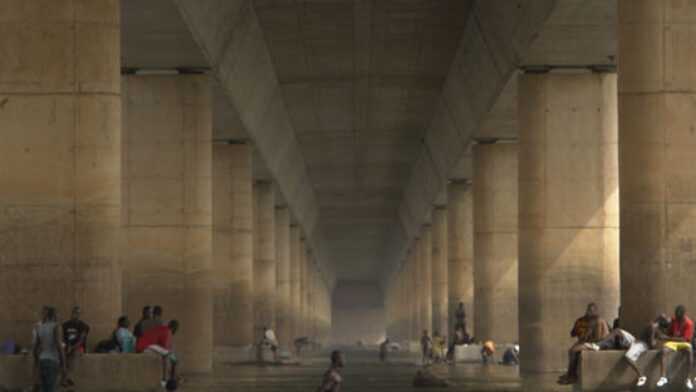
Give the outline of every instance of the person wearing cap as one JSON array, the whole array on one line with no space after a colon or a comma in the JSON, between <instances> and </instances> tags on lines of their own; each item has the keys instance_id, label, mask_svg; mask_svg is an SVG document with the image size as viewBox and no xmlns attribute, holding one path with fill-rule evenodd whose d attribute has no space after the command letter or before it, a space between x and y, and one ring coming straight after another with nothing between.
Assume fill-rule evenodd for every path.
<instances>
[{"instance_id":1,"label":"person wearing cap","mask_svg":"<svg viewBox=\"0 0 696 392\"><path fill-rule=\"evenodd\" d=\"M61 385L65 387L70 387L74 385L73 380L69 376L74 367L74 363L77 358L86 352L87 339L90 329L89 325L80 319L81 314L81 310L79 306L74 306L71 313L71 319L62 324L63 338L63 342L65 346L66 370Z\"/></svg>"}]
</instances>

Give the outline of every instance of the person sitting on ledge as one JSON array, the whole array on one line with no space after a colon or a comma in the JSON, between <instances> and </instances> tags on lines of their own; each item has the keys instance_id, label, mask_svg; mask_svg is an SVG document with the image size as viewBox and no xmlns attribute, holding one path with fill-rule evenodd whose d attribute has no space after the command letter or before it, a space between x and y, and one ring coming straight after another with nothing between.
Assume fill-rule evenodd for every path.
<instances>
[{"instance_id":1,"label":"person sitting on ledge","mask_svg":"<svg viewBox=\"0 0 696 392\"><path fill-rule=\"evenodd\" d=\"M515 342L514 346L509 348L504 352L503 357L501 364L508 366L519 366L519 344Z\"/></svg>"},{"instance_id":2,"label":"person sitting on ledge","mask_svg":"<svg viewBox=\"0 0 696 392\"><path fill-rule=\"evenodd\" d=\"M178 359L173 349L172 338L177 332L179 328L179 322L176 320L171 320L168 325L160 325L144 331L142 336L136 343L136 353L151 352L160 356L162 360L162 387L166 387L167 381L172 378L171 374L175 371Z\"/></svg>"},{"instance_id":3,"label":"person sitting on ledge","mask_svg":"<svg viewBox=\"0 0 696 392\"><path fill-rule=\"evenodd\" d=\"M670 322L666 315L661 314L642 331L638 339L633 341L630 345L624 357L630 367L635 373L637 377L636 386L639 388L645 386L648 380L644 373L640 369L637 365L638 360L642 354L651 349L655 349L657 345L658 340L663 340L667 337L666 333L670 326Z\"/></svg>"},{"instance_id":4,"label":"person sitting on ledge","mask_svg":"<svg viewBox=\"0 0 696 392\"><path fill-rule=\"evenodd\" d=\"M570 336L578 339L568 351L568 368L567 373L558 378L558 384L574 384L577 380L577 370L580 356L580 352L588 348L587 343L596 343L602 341L609 333L609 326L607 322L599 316L597 304L591 303L587 306L585 315L576 320L571 331Z\"/></svg>"},{"instance_id":5,"label":"person sitting on ledge","mask_svg":"<svg viewBox=\"0 0 696 392\"><path fill-rule=\"evenodd\" d=\"M62 324L62 328L65 347L66 371L63 376L63 380L60 385L67 388L75 385L74 381L71 379L70 374L74 367L76 359L86 352L87 343L87 338L90 331L89 325L80 319L81 311L80 306L74 306L71 315L71 319Z\"/></svg>"},{"instance_id":6,"label":"person sitting on ledge","mask_svg":"<svg viewBox=\"0 0 696 392\"><path fill-rule=\"evenodd\" d=\"M263 330L263 336L261 342L261 347L268 346L271 350L273 354L274 361L278 361L278 342L274 331L264 325Z\"/></svg>"},{"instance_id":7,"label":"person sitting on ledge","mask_svg":"<svg viewBox=\"0 0 696 392\"><path fill-rule=\"evenodd\" d=\"M493 341L489 340L483 344L481 351L482 362L485 366L486 365L490 363L494 363L493 356L495 354L496 348L495 344Z\"/></svg>"},{"instance_id":8,"label":"person sitting on ledge","mask_svg":"<svg viewBox=\"0 0 696 392\"><path fill-rule=\"evenodd\" d=\"M661 376L656 385L659 389L665 387L669 382L666 376L666 361L669 354L675 352L680 352L686 354L688 361L689 370L685 381L685 385L688 390L693 390L694 386L691 379L693 370L693 353L691 343L694 336L694 326L693 322L686 314L686 308L682 305L678 305L675 310L675 314L671 321L671 324L667 335L664 339L663 348L661 354Z\"/></svg>"},{"instance_id":9,"label":"person sitting on ledge","mask_svg":"<svg viewBox=\"0 0 696 392\"><path fill-rule=\"evenodd\" d=\"M309 339L308 337L299 337L294 340L294 344L296 356L299 357L301 354L302 349L310 344Z\"/></svg>"}]
</instances>

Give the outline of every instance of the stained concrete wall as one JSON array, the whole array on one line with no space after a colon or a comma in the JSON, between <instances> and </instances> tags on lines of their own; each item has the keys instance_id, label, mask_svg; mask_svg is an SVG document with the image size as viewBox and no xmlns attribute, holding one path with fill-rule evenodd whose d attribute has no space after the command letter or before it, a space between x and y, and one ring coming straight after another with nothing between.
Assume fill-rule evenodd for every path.
<instances>
[{"instance_id":1,"label":"stained concrete wall","mask_svg":"<svg viewBox=\"0 0 696 392\"><path fill-rule=\"evenodd\" d=\"M420 321L421 329L426 329L432 334L432 228L429 224L423 227L419 244L419 256L418 260L420 272L419 270L420 289L419 291L420 317Z\"/></svg>"},{"instance_id":2,"label":"stained concrete wall","mask_svg":"<svg viewBox=\"0 0 696 392\"><path fill-rule=\"evenodd\" d=\"M179 319L181 323L180 337L176 343L182 357L187 358L185 369L189 371L210 371L212 364L212 307L210 273L212 265L212 120L210 83L207 76L128 76L124 78L123 189L123 221L124 241L121 248L121 256L123 267L123 302L126 313L136 320L144 305L162 305L165 319Z\"/></svg>"},{"instance_id":3,"label":"stained concrete wall","mask_svg":"<svg viewBox=\"0 0 696 392\"><path fill-rule=\"evenodd\" d=\"M213 196L214 208L214 262L215 284L214 313L215 349L219 351L226 347L240 347L252 344L254 336L253 257L253 219L252 156L251 146L244 144L231 145L227 144L217 144L214 148L214 192Z\"/></svg>"},{"instance_id":4,"label":"stained concrete wall","mask_svg":"<svg viewBox=\"0 0 696 392\"><path fill-rule=\"evenodd\" d=\"M558 349L558 343L572 344L567 330L591 302L597 303L601 313L610 322L616 314L619 300L619 225L616 74L566 74L520 75L518 106L520 122L519 157L519 269L520 343L522 347L522 370L539 372L563 369L566 353Z\"/></svg>"},{"instance_id":5,"label":"stained concrete wall","mask_svg":"<svg viewBox=\"0 0 696 392\"><path fill-rule=\"evenodd\" d=\"M276 328L276 280L275 217L275 208L274 185L270 182L257 181L253 186L254 200L254 230L253 234L254 246L254 264L253 268L254 280L254 299L255 331L258 339L263 332L263 327Z\"/></svg>"},{"instance_id":6,"label":"stained concrete wall","mask_svg":"<svg viewBox=\"0 0 696 392\"><path fill-rule=\"evenodd\" d=\"M32 326L39 317L41 306L48 304L57 306L60 318L68 317L71 306L82 304L84 318L92 324L94 335L108 333L121 310L120 266L117 259L121 217L121 93L119 67L120 46L120 9L117 1L76 2L27 0L20 3L8 3L3 7L0 46L4 55L0 65L0 127L2 135L0 146L0 211L0 308L0 336L28 345Z\"/></svg>"},{"instance_id":7,"label":"stained concrete wall","mask_svg":"<svg viewBox=\"0 0 696 392\"><path fill-rule=\"evenodd\" d=\"M448 288L449 325L448 336L454 336L454 324L456 320L455 313L459 303L463 303L467 316L467 328L470 333L475 332L474 295L474 241L473 218L473 193L470 186L465 182L451 182L448 186L447 198L448 202Z\"/></svg>"},{"instance_id":8,"label":"stained concrete wall","mask_svg":"<svg viewBox=\"0 0 696 392\"><path fill-rule=\"evenodd\" d=\"M290 210L286 207L277 207L275 210L275 240L276 262L276 329L279 342L282 347L290 347L293 339L291 304L290 252Z\"/></svg>"},{"instance_id":9,"label":"stained concrete wall","mask_svg":"<svg viewBox=\"0 0 696 392\"><path fill-rule=\"evenodd\" d=\"M332 299L333 316L331 334L333 343L353 345L360 341L366 344L375 344L383 340L386 327L385 310L382 295L377 285L372 282L352 281L339 281L334 291Z\"/></svg>"},{"instance_id":10,"label":"stained concrete wall","mask_svg":"<svg viewBox=\"0 0 696 392\"><path fill-rule=\"evenodd\" d=\"M442 335L447 335L449 320L448 313L448 258L447 253L448 249L447 242L448 237L447 222L447 209L443 207L438 207L433 210L432 223L432 283L432 326L433 332L437 331Z\"/></svg>"},{"instance_id":11,"label":"stained concrete wall","mask_svg":"<svg viewBox=\"0 0 696 392\"><path fill-rule=\"evenodd\" d=\"M510 343L517 341L518 309L518 169L517 146L513 144L479 144L474 148L474 270L475 336L482 340L491 339L497 342Z\"/></svg>"},{"instance_id":12,"label":"stained concrete wall","mask_svg":"<svg viewBox=\"0 0 696 392\"><path fill-rule=\"evenodd\" d=\"M618 0L618 70L619 154L621 242L620 246L623 317L626 326L635 332L659 312L671 312L676 304L683 303L693 314L696 309L696 288L692 278L696 272L694 253L696 241L696 176L692 165L696 158L694 134L694 109L696 70L693 65L694 22L696 18L696 9L691 2L659 0L638 2Z\"/></svg>"}]
</instances>

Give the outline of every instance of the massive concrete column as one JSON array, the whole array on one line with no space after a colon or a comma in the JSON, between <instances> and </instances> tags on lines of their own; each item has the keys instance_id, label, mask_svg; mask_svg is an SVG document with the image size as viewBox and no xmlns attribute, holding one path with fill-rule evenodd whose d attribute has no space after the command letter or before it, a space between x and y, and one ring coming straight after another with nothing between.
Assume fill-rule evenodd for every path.
<instances>
[{"instance_id":1,"label":"massive concrete column","mask_svg":"<svg viewBox=\"0 0 696 392\"><path fill-rule=\"evenodd\" d=\"M307 297L307 257L306 240L302 236L299 243L299 251L298 255L299 259L299 301L298 324L298 329L300 336L307 336L306 321L307 305L306 301Z\"/></svg>"},{"instance_id":2,"label":"massive concrete column","mask_svg":"<svg viewBox=\"0 0 696 392\"><path fill-rule=\"evenodd\" d=\"M291 296L290 259L290 215L288 207L278 207L275 211L275 229L276 271L276 330L278 339L281 347L286 348L292 347L293 335L291 317Z\"/></svg>"},{"instance_id":3,"label":"massive concrete column","mask_svg":"<svg viewBox=\"0 0 696 392\"><path fill-rule=\"evenodd\" d=\"M517 341L518 307L518 171L517 145L512 144L478 144L474 150L474 225L474 280L475 292L474 296L476 325L475 336L482 340L491 339L497 342L510 343Z\"/></svg>"},{"instance_id":4,"label":"massive concrete column","mask_svg":"<svg viewBox=\"0 0 696 392\"><path fill-rule=\"evenodd\" d=\"M620 0L618 18L619 73L618 80L620 208L621 234L620 252L621 264L621 293L624 325L637 332L646 321L661 312L671 312L676 304L683 303L691 313L696 313L696 288L692 278L696 273L696 173L693 169L696 152L695 126L696 118L696 70L692 54L696 28L696 8L692 2L659 0L649 1L630 1Z\"/></svg>"},{"instance_id":5,"label":"massive concrete column","mask_svg":"<svg viewBox=\"0 0 696 392\"><path fill-rule=\"evenodd\" d=\"M214 271L215 275L214 322L214 341L216 353L219 359L224 360L226 352L251 345L254 339L253 286L253 220L252 147L245 144L217 144L214 149Z\"/></svg>"},{"instance_id":6,"label":"massive concrete column","mask_svg":"<svg viewBox=\"0 0 696 392\"><path fill-rule=\"evenodd\" d=\"M408 271L409 288L408 297L410 319L409 334L410 341L417 341L419 338L422 331L420 321L420 278L418 262L418 246L419 240L415 239L409 252L407 265Z\"/></svg>"},{"instance_id":7,"label":"massive concrete column","mask_svg":"<svg viewBox=\"0 0 696 392\"><path fill-rule=\"evenodd\" d=\"M437 331L442 335L448 334L448 281L447 274L448 270L447 243L448 236L447 227L447 209L443 207L436 207L433 212L432 221L432 314L433 332Z\"/></svg>"},{"instance_id":8,"label":"massive concrete column","mask_svg":"<svg viewBox=\"0 0 696 392\"><path fill-rule=\"evenodd\" d=\"M519 275L520 343L522 347L522 369L529 372L560 370L568 354L558 348L559 341L571 344L567 329L591 302L596 302L604 316L615 315L619 295L617 126L616 99L616 76L611 74L554 74L520 75L518 104L520 125L519 164Z\"/></svg>"},{"instance_id":9,"label":"massive concrete column","mask_svg":"<svg viewBox=\"0 0 696 392\"><path fill-rule=\"evenodd\" d=\"M427 329L431 335L433 331L432 326L432 228L429 224L423 227L419 244L419 261L421 288L419 292L420 298L420 319L421 329Z\"/></svg>"},{"instance_id":10,"label":"massive concrete column","mask_svg":"<svg viewBox=\"0 0 696 392\"><path fill-rule=\"evenodd\" d=\"M0 165L0 306L0 337L14 339L26 347L30 344L30 331L42 305L48 304L56 306L61 317L67 317L72 306L81 304L84 317L91 320L94 335L106 336L113 327L114 316L121 313L120 267L118 261L118 248L121 219L121 153L120 10L118 1L101 1L87 2L28 0L2 4L0 47Z\"/></svg>"},{"instance_id":11,"label":"massive concrete column","mask_svg":"<svg viewBox=\"0 0 696 392\"><path fill-rule=\"evenodd\" d=\"M456 321L455 313L459 303L463 303L467 317L466 321L468 330L471 334L475 331L474 296L474 255L473 212L473 195L470 188L466 181L452 181L448 186L448 205L447 209L448 213L447 223L448 233L448 285L449 297L448 302L449 312L448 337L454 337L454 325Z\"/></svg>"},{"instance_id":12,"label":"massive concrete column","mask_svg":"<svg viewBox=\"0 0 696 392\"><path fill-rule=\"evenodd\" d=\"M256 340L260 339L263 332L263 327L269 327L275 329L276 318L275 314L276 294L276 260L275 237L275 200L273 183L266 181L257 181L254 185L253 191L254 195L254 230L253 234L254 246L254 265L253 269L254 279L254 305Z\"/></svg>"},{"instance_id":13,"label":"massive concrete column","mask_svg":"<svg viewBox=\"0 0 696 392\"><path fill-rule=\"evenodd\" d=\"M186 371L209 371L212 367L212 304L210 282L212 263L212 120L211 89L208 77L200 75L175 76L129 76L124 79L124 124L123 147L124 167L123 220L125 239L122 247L124 308L131 317L139 314L143 305L163 305L165 318L181 320L181 336L176 343L186 361Z\"/></svg>"},{"instance_id":14,"label":"massive concrete column","mask_svg":"<svg viewBox=\"0 0 696 392\"><path fill-rule=\"evenodd\" d=\"M295 225L291 225L290 232L290 270L291 298L290 309L293 339L301 336L300 323L300 313L301 307L300 303L301 295L300 282L301 276L300 237L301 236L299 227Z\"/></svg>"}]
</instances>

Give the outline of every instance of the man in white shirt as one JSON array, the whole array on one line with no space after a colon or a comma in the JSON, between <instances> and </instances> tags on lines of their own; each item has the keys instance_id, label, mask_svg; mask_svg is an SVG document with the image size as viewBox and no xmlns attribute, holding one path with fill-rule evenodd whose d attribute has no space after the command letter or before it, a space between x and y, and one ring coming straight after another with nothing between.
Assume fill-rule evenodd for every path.
<instances>
[{"instance_id":1,"label":"man in white shirt","mask_svg":"<svg viewBox=\"0 0 696 392\"><path fill-rule=\"evenodd\" d=\"M263 337L262 344L267 345L270 347L274 357L274 361L278 360L277 352L278 350L278 342L275 334L273 330L267 327L264 327L264 332Z\"/></svg>"}]
</instances>

